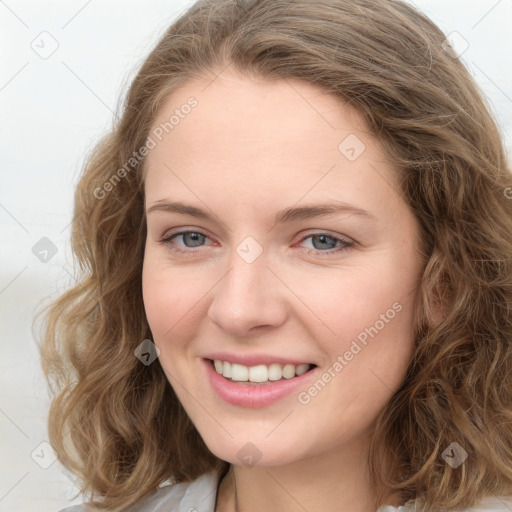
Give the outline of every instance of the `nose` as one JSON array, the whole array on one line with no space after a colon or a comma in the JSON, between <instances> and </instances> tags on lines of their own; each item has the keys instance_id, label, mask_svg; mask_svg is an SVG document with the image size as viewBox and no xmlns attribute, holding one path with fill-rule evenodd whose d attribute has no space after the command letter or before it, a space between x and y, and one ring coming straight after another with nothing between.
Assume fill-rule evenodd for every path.
<instances>
[{"instance_id":1,"label":"nose","mask_svg":"<svg viewBox=\"0 0 512 512\"><path fill-rule=\"evenodd\" d=\"M281 326L286 320L288 313L285 294L285 286L267 266L269 262L263 253L255 261L248 263L234 251L230 261L231 267L218 284L212 290L213 298L208 311L208 315L211 321L233 338L238 339L244 339L262 334L263 331Z\"/></svg>"}]
</instances>

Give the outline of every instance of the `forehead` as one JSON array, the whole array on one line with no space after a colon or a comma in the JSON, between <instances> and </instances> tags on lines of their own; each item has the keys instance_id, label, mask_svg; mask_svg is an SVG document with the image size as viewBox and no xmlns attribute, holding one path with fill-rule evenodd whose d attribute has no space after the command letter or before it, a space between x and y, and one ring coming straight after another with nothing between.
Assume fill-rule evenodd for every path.
<instances>
[{"instance_id":1,"label":"forehead","mask_svg":"<svg viewBox=\"0 0 512 512\"><path fill-rule=\"evenodd\" d=\"M337 97L312 84L294 79L266 80L225 70L220 74L190 81L171 94L162 105L152 126L151 135L156 143L146 159L146 196L151 199L159 199L165 191L181 190L189 195L191 190L217 193L233 200L240 198L253 201L264 200L263 196L279 195L284 202L294 203L307 194L312 199L339 199L337 192L346 189L353 197L374 191L373 202L394 192L390 186L394 173L377 138L372 134L362 115Z\"/></svg>"},{"instance_id":2,"label":"forehead","mask_svg":"<svg viewBox=\"0 0 512 512\"><path fill-rule=\"evenodd\" d=\"M283 150L294 147L293 143L300 147L304 138L317 146L322 138L326 149L337 151L337 147L332 148L332 135L336 139L345 132L349 133L355 129L367 133L366 138L372 136L361 114L356 110L347 106L337 97L310 83L291 78L270 80L226 70L219 74L189 81L171 94L162 105L153 124L153 131L161 127L161 136L167 140L172 132L176 145L187 142L187 150L205 156L210 152L218 156L220 152L227 149L231 158L239 151L246 156L251 150L261 156L261 147L274 149L279 143ZM188 107L192 97L195 103L193 108ZM169 127L169 121L174 114L174 119Z\"/></svg>"}]
</instances>

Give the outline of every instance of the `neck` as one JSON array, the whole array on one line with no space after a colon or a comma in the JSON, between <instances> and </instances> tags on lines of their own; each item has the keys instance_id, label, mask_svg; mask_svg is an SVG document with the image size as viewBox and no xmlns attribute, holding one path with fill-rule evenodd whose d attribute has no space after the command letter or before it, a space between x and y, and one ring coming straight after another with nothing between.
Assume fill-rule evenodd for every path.
<instances>
[{"instance_id":1,"label":"neck","mask_svg":"<svg viewBox=\"0 0 512 512\"><path fill-rule=\"evenodd\" d=\"M350 449L345 449L342 453L331 451L321 456L305 459L281 466L269 467L249 467L232 465L219 486L216 512L258 512L262 510L269 512L304 512L304 510L321 510L325 512L376 512L376 494L367 475L367 451L358 444L354 444ZM390 493L385 496L384 503L395 506L403 504L397 496Z\"/></svg>"}]
</instances>

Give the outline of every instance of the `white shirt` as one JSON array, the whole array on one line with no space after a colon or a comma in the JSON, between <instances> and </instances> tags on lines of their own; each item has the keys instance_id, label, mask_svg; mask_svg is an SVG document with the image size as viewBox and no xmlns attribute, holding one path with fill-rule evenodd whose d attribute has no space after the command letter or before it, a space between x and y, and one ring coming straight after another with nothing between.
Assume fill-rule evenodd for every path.
<instances>
[{"instance_id":1,"label":"white shirt","mask_svg":"<svg viewBox=\"0 0 512 512\"><path fill-rule=\"evenodd\" d=\"M215 502L219 475L213 471L203 475L191 482L186 482L160 487L151 495L130 508L130 512L214 512ZM512 495L507 497L487 497L477 506L462 510L459 512L512 512ZM414 512L414 508L407 504L397 507L386 505L379 508L376 512ZM59 512L91 512L95 509L80 504L60 510Z\"/></svg>"}]
</instances>

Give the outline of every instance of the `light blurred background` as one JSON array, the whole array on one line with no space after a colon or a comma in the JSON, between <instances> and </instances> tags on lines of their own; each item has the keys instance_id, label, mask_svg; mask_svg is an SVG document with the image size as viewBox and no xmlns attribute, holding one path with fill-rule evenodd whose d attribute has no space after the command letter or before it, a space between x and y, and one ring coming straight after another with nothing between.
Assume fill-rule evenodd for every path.
<instances>
[{"instance_id":1,"label":"light blurred background","mask_svg":"<svg viewBox=\"0 0 512 512\"><path fill-rule=\"evenodd\" d=\"M4 333L0 346L1 383L0 412L0 511L50 512L80 501L72 477L64 472L47 444L46 419L49 398L39 366L38 353L32 321L36 306L47 297L55 297L72 284L73 265L69 247L69 227L72 215L73 192L84 158L101 135L111 126L114 110L139 66L171 21L193 2L182 0L150 0L145 2L98 0L39 1L33 0L0 0L0 42L1 54L0 95L0 133L1 155L0 222L2 233L0 276L1 323ZM512 26L512 0L414 0L414 4L422 10L448 34L455 32L455 46L469 44L462 58L490 101L510 154L512 150Z\"/></svg>"}]
</instances>

